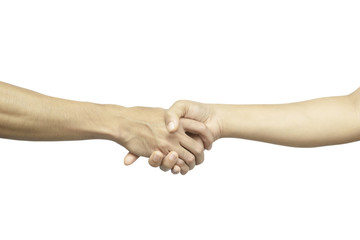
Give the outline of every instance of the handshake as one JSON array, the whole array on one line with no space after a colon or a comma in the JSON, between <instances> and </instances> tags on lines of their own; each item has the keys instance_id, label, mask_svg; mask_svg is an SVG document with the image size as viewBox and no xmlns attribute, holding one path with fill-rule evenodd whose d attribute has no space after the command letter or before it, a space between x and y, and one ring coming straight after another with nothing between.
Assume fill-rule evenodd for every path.
<instances>
[{"instance_id":1,"label":"handshake","mask_svg":"<svg viewBox=\"0 0 360 240\"><path fill-rule=\"evenodd\" d=\"M125 109L126 113L123 114L128 122L124 125L126 130L122 132L118 132L117 142L129 150L124 160L125 165L130 165L136 161L140 156L149 157L149 164L153 167L160 167L161 170L166 171L172 170L173 175L180 173L184 175L190 170L204 161L204 149L210 150L213 142L221 137L222 128L219 116L214 105L182 100L177 102L168 110L157 108L136 107Z\"/></svg>"},{"instance_id":2,"label":"handshake","mask_svg":"<svg viewBox=\"0 0 360 240\"><path fill-rule=\"evenodd\" d=\"M168 110L158 108L136 107L128 108L116 105L74 101L51 97L5 83L0 81L0 138L34 141L55 141L97 139L105 139L114 141L129 150L124 160L125 164L129 165L136 161L140 156L149 157L149 164L164 171L172 170L174 174L180 173L185 174L204 161L204 149L210 150L213 142L220 138L239 138L295 147L313 147L346 143L360 140L360 88L348 95L315 99L301 102L282 104L258 104L250 105L206 104L189 101L178 101Z\"/></svg>"}]
</instances>

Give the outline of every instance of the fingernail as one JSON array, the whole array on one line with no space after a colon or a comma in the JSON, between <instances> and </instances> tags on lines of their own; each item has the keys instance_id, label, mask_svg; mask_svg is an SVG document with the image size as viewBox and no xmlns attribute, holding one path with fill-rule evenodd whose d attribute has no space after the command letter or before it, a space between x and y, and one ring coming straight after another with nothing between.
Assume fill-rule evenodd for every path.
<instances>
[{"instance_id":1,"label":"fingernail","mask_svg":"<svg viewBox=\"0 0 360 240\"><path fill-rule=\"evenodd\" d=\"M175 126L174 122L170 122L168 125L168 130L171 130L169 131L174 130Z\"/></svg>"},{"instance_id":2,"label":"fingernail","mask_svg":"<svg viewBox=\"0 0 360 240\"><path fill-rule=\"evenodd\" d=\"M180 167L178 166L174 166L173 170L172 168L172 173L174 174L178 174L180 171Z\"/></svg>"},{"instance_id":3,"label":"fingernail","mask_svg":"<svg viewBox=\"0 0 360 240\"><path fill-rule=\"evenodd\" d=\"M169 157L170 160L172 161L176 160L177 157L175 153L171 153Z\"/></svg>"},{"instance_id":4,"label":"fingernail","mask_svg":"<svg viewBox=\"0 0 360 240\"><path fill-rule=\"evenodd\" d=\"M160 155L159 154L155 154L153 159L155 162L159 162L160 160Z\"/></svg>"}]
</instances>

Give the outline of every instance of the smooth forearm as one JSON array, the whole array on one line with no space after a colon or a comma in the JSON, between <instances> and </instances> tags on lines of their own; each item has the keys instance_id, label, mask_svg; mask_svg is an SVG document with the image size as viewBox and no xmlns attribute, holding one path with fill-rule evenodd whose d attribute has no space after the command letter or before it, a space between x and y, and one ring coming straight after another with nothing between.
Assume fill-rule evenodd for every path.
<instances>
[{"instance_id":1,"label":"smooth forearm","mask_svg":"<svg viewBox=\"0 0 360 240\"><path fill-rule=\"evenodd\" d=\"M113 108L107 105L103 105L85 102L73 101L46 96L32 91L4 83L0 82L0 137L5 138L23 140L55 140L71 140L94 139L112 139L113 123L115 118Z\"/></svg>"},{"instance_id":2,"label":"smooth forearm","mask_svg":"<svg viewBox=\"0 0 360 240\"><path fill-rule=\"evenodd\" d=\"M234 137L266 142L283 145L301 147L311 147L338 144L360 140L360 120L354 99L350 96L342 96L338 97L330 97L295 103L274 105L214 105L220 119L222 128L221 137Z\"/></svg>"}]
</instances>

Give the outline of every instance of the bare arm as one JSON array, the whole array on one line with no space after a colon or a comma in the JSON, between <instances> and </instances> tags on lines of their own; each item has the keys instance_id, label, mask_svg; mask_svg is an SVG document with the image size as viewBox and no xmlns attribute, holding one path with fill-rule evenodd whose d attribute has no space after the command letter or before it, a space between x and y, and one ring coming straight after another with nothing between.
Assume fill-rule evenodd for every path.
<instances>
[{"instance_id":1,"label":"bare arm","mask_svg":"<svg viewBox=\"0 0 360 240\"><path fill-rule=\"evenodd\" d=\"M204 157L203 152L204 148L201 140L188 136L186 132L205 133L205 125L195 121L183 121L180 131L175 134L169 134L164 123L165 110L160 108L133 107L127 108L121 106L74 101L46 96L42 94L5 83L0 82L0 137L9 139L39 141L81 140L88 139L105 139L115 141L129 150L133 154L125 158L125 163L130 164L140 156L149 157L155 151L168 156L161 168L166 171L176 163L181 164L183 159L188 167L183 164L181 168L183 174L194 167L197 162L202 162ZM197 131L199 125L203 125L203 130Z\"/></svg>"},{"instance_id":2,"label":"bare arm","mask_svg":"<svg viewBox=\"0 0 360 240\"><path fill-rule=\"evenodd\" d=\"M360 140L360 119L358 101L359 103L359 90L354 93L346 96L322 98L296 103L273 105L214 105L221 123L221 137L235 137L283 145L299 147L311 147L338 144L356 141Z\"/></svg>"},{"instance_id":3,"label":"bare arm","mask_svg":"<svg viewBox=\"0 0 360 240\"><path fill-rule=\"evenodd\" d=\"M312 147L346 143L360 140L360 89L351 94L344 96L321 98L297 103L266 105L235 105L213 104L205 104L188 101L180 101L176 103L171 107L166 116L166 122L170 132L176 131L178 118L183 117L193 119L205 123L211 131L215 139L229 137L240 138L296 147ZM171 121L175 124L175 128L171 129Z\"/></svg>"},{"instance_id":4,"label":"bare arm","mask_svg":"<svg viewBox=\"0 0 360 240\"><path fill-rule=\"evenodd\" d=\"M5 138L21 140L70 140L93 139L112 139L114 131L111 127L114 115L106 106L92 103L73 101L46 96L33 91L14 86L6 83L0 82L0 137Z\"/></svg>"}]
</instances>

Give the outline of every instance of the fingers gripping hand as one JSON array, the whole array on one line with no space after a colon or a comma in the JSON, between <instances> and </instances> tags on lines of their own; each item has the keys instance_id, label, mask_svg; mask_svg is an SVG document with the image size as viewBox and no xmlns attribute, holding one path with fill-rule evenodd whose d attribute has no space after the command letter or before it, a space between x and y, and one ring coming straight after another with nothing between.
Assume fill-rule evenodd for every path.
<instances>
[{"instance_id":1,"label":"fingers gripping hand","mask_svg":"<svg viewBox=\"0 0 360 240\"><path fill-rule=\"evenodd\" d=\"M163 162L164 156L162 153L157 151L153 153L149 159L149 164L154 167L159 167L160 165L162 170L167 171L171 166L173 174L178 174L180 171L183 176L191 169L196 165L201 164L204 160L204 142L210 143L213 141L210 133L205 125L199 122L189 119L181 119L180 124L181 128L189 135L189 138L184 140L181 144L192 153L195 157L195 165L187 165L183 159L177 158L177 162L167 160L173 152L168 154ZM200 134L204 137L202 137L194 134Z\"/></svg>"},{"instance_id":2,"label":"fingers gripping hand","mask_svg":"<svg viewBox=\"0 0 360 240\"><path fill-rule=\"evenodd\" d=\"M167 171L171 169L173 174L177 174L180 172L184 175L189 171L189 167L186 165L184 161L178 158L178 154L175 152L171 152L166 156L159 151L155 151L150 157L149 160L149 164L153 167L160 167L162 171ZM176 164L175 166L173 165Z\"/></svg>"},{"instance_id":3,"label":"fingers gripping hand","mask_svg":"<svg viewBox=\"0 0 360 240\"><path fill-rule=\"evenodd\" d=\"M176 152L171 152L166 156L165 156L161 153L162 152L156 151L150 156L149 160L149 164L153 167L160 167L161 170L166 171L170 170L171 168L173 174L177 174L181 172L182 175L184 175L190 170L186 163L181 159L177 156ZM172 155L175 156L176 162L172 156Z\"/></svg>"},{"instance_id":4,"label":"fingers gripping hand","mask_svg":"<svg viewBox=\"0 0 360 240\"><path fill-rule=\"evenodd\" d=\"M179 101L175 102L165 114L165 123L169 132L173 133L179 130L180 123L180 119L184 118L191 119L204 124L208 127L207 135L202 135L203 132L194 133L200 135L203 140L206 149L210 150L212 142L220 137L220 129L221 129L214 105L184 100ZM202 127L197 126L193 122L194 127L190 130L198 130ZM205 140L209 138L209 135L211 135L211 142Z\"/></svg>"},{"instance_id":5,"label":"fingers gripping hand","mask_svg":"<svg viewBox=\"0 0 360 240\"><path fill-rule=\"evenodd\" d=\"M214 138L210 130L204 123L190 119L184 118L180 118L180 123L185 132L189 135L189 133L193 136L197 136L202 140L203 146L206 149L210 150L214 141Z\"/></svg>"},{"instance_id":6,"label":"fingers gripping hand","mask_svg":"<svg viewBox=\"0 0 360 240\"><path fill-rule=\"evenodd\" d=\"M189 172L189 167L186 165L184 161L178 158L178 154L174 151L170 152L169 154L165 156L162 152L158 151L154 151L149 158L149 165L153 167L160 167L160 169L166 172L167 171L171 169L173 174L178 174L180 171L185 174L188 170ZM130 152L125 156L124 160L124 164L128 166L134 163L134 162L140 157Z\"/></svg>"},{"instance_id":7,"label":"fingers gripping hand","mask_svg":"<svg viewBox=\"0 0 360 240\"><path fill-rule=\"evenodd\" d=\"M190 170L194 168L196 164L203 162L204 156L203 152L204 150L204 145L212 146L213 138L210 132L207 128L205 124L189 119L180 119L177 133L170 133L170 135L162 137L157 135L162 135L160 125L154 125L151 123L146 126L155 129L151 132L156 134L151 148L158 147L158 150L152 151L149 161L150 165L157 167L158 165L162 170L167 171L171 169L174 174L181 172L182 174L186 174ZM144 145L145 141L141 140L140 136L143 135L146 139L150 136L145 134L144 136L144 129L138 137L135 133L136 138L130 138L130 142L126 142L125 146L131 151L125 157L124 162L127 166L133 163L141 156L146 156L146 152L150 150L148 147L152 145ZM137 114L144 111L151 111L151 116L155 118L156 114L162 111L143 108L139 109L135 108ZM135 114L135 117L143 121L148 121L149 118L144 118ZM194 134L199 134L200 137L195 138ZM170 155L168 150L173 150ZM180 145L176 146L176 140ZM166 129L164 123L164 128L167 133ZM134 132L139 135L138 131ZM192 138L188 135L192 134ZM132 149L136 150L133 153ZM145 148L141 148L142 145Z\"/></svg>"},{"instance_id":8,"label":"fingers gripping hand","mask_svg":"<svg viewBox=\"0 0 360 240\"><path fill-rule=\"evenodd\" d=\"M213 141L212 137L207 127L202 123L189 119L180 119L180 130L186 132L189 137L185 138L181 141L181 145L190 152L190 155L195 158L191 161L185 161L180 157L172 168L172 173L175 174L181 172L182 175L185 175L188 171L193 169L196 165L201 164L204 160L204 145L207 144L211 146L211 144ZM187 152L186 155L189 155Z\"/></svg>"},{"instance_id":9,"label":"fingers gripping hand","mask_svg":"<svg viewBox=\"0 0 360 240\"><path fill-rule=\"evenodd\" d=\"M164 109L157 108L135 107L124 110L123 117L119 117L119 128L120 130L115 139L118 143L128 149L130 153L124 159L126 165L130 165L138 159L138 156L143 156L148 157L155 151L159 151L166 155L171 151L176 151L182 159L186 161L190 167L194 161L195 163L194 156L180 143L185 141L189 138L183 130L175 133L169 133L166 128L164 121L165 113Z\"/></svg>"},{"instance_id":10,"label":"fingers gripping hand","mask_svg":"<svg viewBox=\"0 0 360 240\"><path fill-rule=\"evenodd\" d=\"M181 172L182 175L185 175L190 169L188 165L186 164L184 160L178 158L178 154L176 152L172 152L170 153L166 156L162 153L160 151L156 151L152 153L152 154L149 158L149 165L156 168L158 167L165 172L171 169L173 174L177 174ZM124 159L124 164L128 166L132 164L140 157L136 155L129 152ZM199 140L201 141L200 137ZM175 156L175 161L174 159Z\"/></svg>"}]
</instances>

